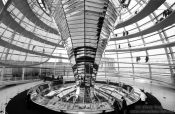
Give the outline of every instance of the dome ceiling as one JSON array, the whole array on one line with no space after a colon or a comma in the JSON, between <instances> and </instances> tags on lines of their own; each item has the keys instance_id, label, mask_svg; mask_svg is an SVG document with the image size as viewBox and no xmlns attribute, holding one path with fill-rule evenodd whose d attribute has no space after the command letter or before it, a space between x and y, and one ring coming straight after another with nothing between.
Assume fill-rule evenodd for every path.
<instances>
[{"instance_id":1,"label":"dome ceiling","mask_svg":"<svg viewBox=\"0 0 175 114\"><path fill-rule=\"evenodd\" d=\"M112 4L116 6L118 16L114 24L115 28L110 34L110 40L103 54L103 58L112 58L117 73L124 74L130 77L133 73L136 76L158 80L167 82L171 82L175 71L174 66L174 54L175 50L174 45L174 34L174 11L175 7L174 6L175 2L171 0L132 0L129 2L126 0L129 4L128 6L122 5L119 3L123 1L112 0ZM1 19L0 28L1 39L0 44L0 54L1 58L0 64L4 66L4 65L33 65L38 64L49 61L55 62L56 61L68 62L68 55L66 50L63 45L64 44L60 35L61 31L57 27L53 18L49 14L50 12L43 8L45 7L41 0L0 0L0 6L1 12L0 21ZM168 15L163 14L166 10L170 11ZM138 57L142 58L139 62L135 60ZM148 57L149 61L145 63L145 58ZM20 60L20 64L16 62ZM90 42L89 45L93 45Z\"/></svg>"}]
</instances>

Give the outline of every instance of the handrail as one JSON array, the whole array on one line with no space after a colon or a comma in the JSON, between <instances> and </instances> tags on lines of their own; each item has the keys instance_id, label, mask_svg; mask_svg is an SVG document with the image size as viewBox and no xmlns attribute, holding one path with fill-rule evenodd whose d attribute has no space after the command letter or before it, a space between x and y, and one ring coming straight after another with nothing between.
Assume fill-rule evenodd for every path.
<instances>
[{"instance_id":1,"label":"handrail","mask_svg":"<svg viewBox=\"0 0 175 114\"><path fill-rule=\"evenodd\" d=\"M115 49L111 50L106 50L106 52L124 52L124 51L128 52L132 51L136 52L139 51L143 51L147 50L156 49L168 47L173 47L175 44L175 40L174 42L166 43L158 45L150 46L149 46L138 48L122 49L116 50Z\"/></svg>"},{"instance_id":2,"label":"handrail","mask_svg":"<svg viewBox=\"0 0 175 114\"><path fill-rule=\"evenodd\" d=\"M20 10L21 10L21 13L33 23L42 28L48 32L55 34L56 34L60 33L55 29L48 25L42 21L36 16L31 8L28 3L27 0L16 0L14 1L13 2L14 6ZM31 17L32 15L32 19Z\"/></svg>"},{"instance_id":3,"label":"handrail","mask_svg":"<svg viewBox=\"0 0 175 114\"><path fill-rule=\"evenodd\" d=\"M0 14L3 18L2 18L1 22L2 20L2 24L3 23L7 26L15 31L19 32L20 33L24 36L30 39L34 38L32 39L36 41L37 41L50 45L54 46L63 47L63 46L53 42L43 39L37 36L30 31L27 30L20 25L19 24L19 23L15 21L13 17L11 16L10 12L9 12L5 10L4 10L2 14Z\"/></svg>"},{"instance_id":4,"label":"handrail","mask_svg":"<svg viewBox=\"0 0 175 114\"><path fill-rule=\"evenodd\" d=\"M6 81L0 81L0 86L6 86L16 84L20 84L24 83L33 82L35 80L35 81L39 81L41 79L30 79L28 80L20 80Z\"/></svg>"},{"instance_id":5,"label":"handrail","mask_svg":"<svg viewBox=\"0 0 175 114\"><path fill-rule=\"evenodd\" d=\"M161 13L160 14L156 16L152 19L139 26L135 28L131 28L131 29L127 31L130 31L136 29L139 27L141 27L151 22L154 22L155 19L157 22L158 17L162 16L163 14L163 12ZM173 4L168 8L166 9L170 9L175 6L175 3ZM120 34L122 34L121 32Z\"/></svg>"},{"instance_id":6,"label":"handrail","mask_svg":"<svg viewBox=\"0 0 175 114\"><path fill-rule=\"evenodd\" d=\"M148 35L145 37L142 38L145 39L159 34L159 32L155 32L155 33ZM165 32L174 27L175 27L175 25L173 25L169 27L162 30L161 31L161 32ZM144 44L148 45L152 43L158 42L159 41L163 41L160 39L152 41L151 41ZM107 46L115 46L120 44L120 45L124 44L128 44L127 40L126 42L124 42L117 44L111 44ZM132 46L132 47L143 46L143 44L140 44L136 45ZM172 35L165 38L169 39L170 39L170 38L175 36L175 35ZM130 41L131 45L133 41L134 42L139 40L141 39L138 39ZM128 46L127 45L126 49L130 48ZM123 49L123 48L122 47L122 49ZM125 49L125 48L124 47L124 49Z\"/></svg>"},{"instance_id":7,"label":"handrail","mask_svg":"<svg viewBox=\"0 0 175 114\"><path fill-rule=\"evenodd\" d=\"M120 78L127 78L138 79L136 78L140 79L140 78L149 80L150 81L155 81L157 83L165 84L172 88L175 88L175 86L171 83L169 83L164 81L153 79L148 78L150 77L145 77L134 74L130 74L130 76L123 77L122 75L125 75L120 73ZM153 82L150 83L155 84ZM113 77L115 77L114 75ZM118 75L118 74L117 73L117 75ZM109 75L109 77L110 77L110 76ZM112 80L111 79L111 81L112 81Z\"/></svg>"},{"instance_id":8,"label":"handrail","mask_svg":"<svg viewBox=\"0 0 175 114\"><path fill-rule=\"evenodd\" d=\"M111 38L110 41L122 40L128 38L132 39L131 38L133 37L130 37L136 34L143 32L141 31L140 32L131 34L127 36L124 36L115 38ZM150 22L153 22L153 20L157 20L157 18L161 16L163 13L164 12L161 13L152 19L138 27L141 27L145 25ZM171 9L174 5L175 7L175 3L171 5L168 9ZM129 31L139 28L137 27L135 28L133 28L129 30L127 31ZM147 29L149 29L155 26L154 24L153 26L152 26L149 28ZM171 15L172 14L170 14L167 18ZM148 30L146 29L144 30L143 31ZM163 19L162 23L164 21ZM158 23L159 24L162 22ZM120 34L122 34L121 32ZM173 12L172 11L172 13L173 13ZM166 18L165 19L166 21Z\"/></svg>"},{"instance_id":9,"label":"handrail","mask_svg":"<svg viewBox=\"0 0 175 114\"><path fill-rule=\"evenodd\" d=\"M114 62L116 61L112 62L113 63L117 63L128 64L132 64L145 65L152 65L165 66L175 66L175 64L169 64L167 60L166 63L161 62L163 63L159 62L161 63L154 63L150 62L146 63L142 62L116 62L118 61ZM113 66L111 67L103 67L106 68L118 68Z\"/></svg>"},{"instance_id":10,"label":"handrail","mask_svg":"<svg viewBox=\"0 0 175 114\"><path fill-rule=\"evenodd\" d=\"M47 108L57 111L69 111L69 110L59 109L55 109L55 108L51 106L49 106L45 108ZM38 86L43 85L41 84L39 85L38 85L30 89L31 91L37 89ZM45 107L45 106L45 105L40 104L32 100L33 102L37 104ZM67 103L70 104L75 104L73 103ZM102 110L96 110L99 111L104 111ZM77 111L75 110L71 110L72 111ZM72 88L72 87L71 86L71 88Z\"/></svg>"},{"instance_id":11,"label":"handrail","mask_svg":"<svg viewBox=\"0 0 175 114\"><path fill-rule=\"evenodd\" d=\"M123 21L123 22L118 24L115 28L117 29L122 27L127 26L138 21L139 20L143 19L144 17L149 15L149 14L153 12L151 11L155 11L155 9L158 9L156 8L163 4L166 0L158 0L160 1L154 0L150 0L142 10L132 17L125 21ZM150 12L148 12L149 10Z\"/></svg>"},{"instance_id":12,"label":"handrail","mask_svg":"<svg viewBox=\"0 0 175 114\"><path fill-rule=\"evenodd\" d=\"M34 33L33 34L39 37L40 35L42 39L42 37L48 38L53 40L57 40L59 39L55 39L48 36L44 36L43 34L37 34L36 32ZM21 20L23 23L28 25L29 26L34 27L32 24L28 23L25 21ZM21 19L17 16L13 14L10 14L14 16L12 17L14 17L20 20ZM42 32L43 30L43 29L38 27L37 29L41 30ZM60 45L60 48L63 48L63 45ZM9 29L8 31L10 31ZM31 30L30 32L32 32ZM13 32L13 31L12 30L12 32ZM60 40L61 40L61 39L60 38Z\"/></svg>"},{"instance_id":13,"label":"handrail","mask_svg":"<svg viewBox=\"0 0 175 114\"><path fill-rule=\"evenodd\" d=\"M53 58L57 58L68 59L65 57L61 57L47 54L38 52L31 50L26 49L19 46L13 45L15 44L10 44L10 43L4 40L0 39L0 45L4 47L11 48L12 48L16 50L28 53L39 55Z\"/></svg>"}]
</instances>

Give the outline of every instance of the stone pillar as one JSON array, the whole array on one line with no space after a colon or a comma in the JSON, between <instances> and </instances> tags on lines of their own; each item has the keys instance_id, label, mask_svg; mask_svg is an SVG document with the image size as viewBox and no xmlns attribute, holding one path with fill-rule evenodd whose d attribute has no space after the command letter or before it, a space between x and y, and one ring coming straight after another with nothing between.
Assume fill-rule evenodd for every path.
<instances>
[{"instance_id":1,"label":"stone pillar","mask_svg":"<svg viewBox=\"0 0 175 114\"><path fill-rule=\"evenodd\" d=\"M22 68L22 80L24 80L25 74L25 68Z\"/></svg>"},{"instance_id":2,"label":"stone pillar","mask_svg":"<svg viewBox=\"0 0 175 114\"><path fill-rule=\"evenodd\" d=\"M39 74L41 77L42 69L42 63L40 66Z\"/></svg>"},{"instance_id":3,"label":"stone pillar","mask_svg":"<svg viewBox=\"0 0 175 114\"><path fill-rule=\"evenodd\" d=\"M3 66L0 71L1 75L0 80L3 81L3 79L5 71L5 66Z\"/></svg>"}]
</instances>

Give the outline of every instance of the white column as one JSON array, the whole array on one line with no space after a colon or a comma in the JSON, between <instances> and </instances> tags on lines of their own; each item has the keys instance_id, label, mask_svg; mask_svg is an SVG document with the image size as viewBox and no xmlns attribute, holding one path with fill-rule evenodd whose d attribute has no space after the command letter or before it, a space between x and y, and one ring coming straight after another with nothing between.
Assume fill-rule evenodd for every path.
<instances>
[{"instance_id":1,"label":"white column","mask_svg":"<svg viewBox=\"0 0 175 114\"><path fill-rule=\"evenodd\" d=\"M42 65L44 64L41 64L40 67L39 75L41 76L42 70Z\"/></svg>"},{"instance_id":2,"label":"white column","mask_svg":"<svg viewBox=\"0 0 175 114\"><path fill-rule=\"evenodd\" d=\"M25 74L25 68L22 68L22 80L24 80Z\"/></svg>"},{"instance_id":3,"label":"white column","mask_svg":"<svg viewBox=\"0 0 175 114\"><path fill-rule=\"evenodd\" d=\"M3 79L5 71L5 66L3 66L0 72L1 74L0 80L3 81Z\"/></svg>"}]
</instances>

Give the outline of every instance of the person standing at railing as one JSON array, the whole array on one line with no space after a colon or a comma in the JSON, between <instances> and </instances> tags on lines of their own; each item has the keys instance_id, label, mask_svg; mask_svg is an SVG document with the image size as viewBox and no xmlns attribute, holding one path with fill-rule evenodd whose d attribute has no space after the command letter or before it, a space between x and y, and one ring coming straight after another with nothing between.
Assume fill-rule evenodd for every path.
<instances>
[{"instance_id":1,"label":"person standing at railing","mask_svg":"<svg viewBox=\"0 0 175 114\"><path fill-rule=\"evenodd\" d=\"M60 79L61 84L63 84L63 74L62 76L61 74Z\"/></svg>"},{"instance_id":2,"label":"person standing at railing","mask_svg":"<svg viewBox=\"0 0 175 114\"><path fill-rule=\"evenodd\" d=\"M128 42L128 47L131 48L131 44L129 43Z\"/></svg>"},{"instance_id":3,"label":"person standing at railing","mask_svg":"<svg viewBox=\"0 0 175 114\"><path fill-rule=\"evenodd\" d=\"M164 10L162 14L163 14L163 18L164 16L165 18L172 13L172 10L168 9L166 10Z\"/></svg>"},{"instance_id":4,"label":"person standing at railing","mask_svg":"<svg viewBox=\"0 0 175 114\"><path fill-rule=\"evenodd\" d=\"M123 31L123 36L125 36L125 31Z\"/></svg>"},{"instance_id":5,"label":"person standing at railing","mask_svg":"<svg viewBox=\"0 0 175 114\"><path fill-rule=\"evenodd\" d=\"M136 57L136 62L139 62L141 59L141 57Z\"/></svg>"},{"instance_id":6,"label":"person standing at railing","mask_svg":"<svg viewBox=\"0 0 175 114\"><path fill-rule=\"evenodd\" d=\"M145 58L145 62L146 64L149 60L149 57L147 55Z\"/></svg>"}]
</instances>

